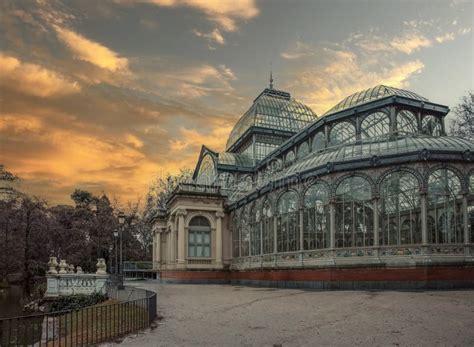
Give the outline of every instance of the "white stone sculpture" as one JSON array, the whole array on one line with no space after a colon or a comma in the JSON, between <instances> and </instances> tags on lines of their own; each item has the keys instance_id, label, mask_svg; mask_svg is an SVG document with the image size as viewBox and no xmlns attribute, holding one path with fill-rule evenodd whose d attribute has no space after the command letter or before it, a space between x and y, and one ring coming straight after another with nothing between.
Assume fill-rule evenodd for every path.
<instances>
[{"instance_id":1,"label":"white stone sculpture","mask_svg":"<svg viewBox=\"0 0 474 347\"><path fill-rule=\"evenodd\" d=\"M58 273L56 268L58 264L57 262L57 258L55 257L50 257L49 260L48 264L49 268L48 273L51 274L56 274Z\"/></svg>"},{"instance_id":2,"label":"white stone sculpture","mask_svg":"<svg viewBox=\"0 0 474 347\"><path fill-rule=\"evenodd\" d=\"M105 259L103 258L98 258L97 264L96 265L97 269L96 274L106 274L106 266Z\"/></svg>"},{"instance_id":3,"label":"white stone sculpture","mask_svg":"<svg viewBox=\"0 0 474 347\"><path fill-rule=\"evenodd\" d=\"M81 266L77 266L76 269L76 274L83 274L83 271Z\"/></svg>"},{"instance_id":4,"label":"white stone sculpture","mask_svg":"<svg viewBox=\"0 0 474 347\"><path fill-rule=\"evenodd\" d=\"M59 265L59 274L66 274L67 272L67 264L65 259L61 259Z\"/></svg>"}]
</instances>

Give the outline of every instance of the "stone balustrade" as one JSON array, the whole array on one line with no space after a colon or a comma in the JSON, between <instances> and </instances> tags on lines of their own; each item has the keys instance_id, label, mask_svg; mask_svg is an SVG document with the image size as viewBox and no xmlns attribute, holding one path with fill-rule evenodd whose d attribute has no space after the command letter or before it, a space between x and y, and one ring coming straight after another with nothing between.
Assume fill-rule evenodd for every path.
<instances>
[{"instance_id":1,"label":"stone balustrade","mask_svg":"<svg viewBox=\"0 0 474 347\"><path fill-rule=\"evenodd\" d=\"M109 276L106 271L106 264L104 258L99 258L96 265L97 269L96 273L84 273L79 265L75 268L73 264L67 264L66 259L61 259L58 271L58 265L56 257L50 257L49 266L49 270L46 276L47 280L47 289L44 297L55 297L82 294L89 295L95 293L100 293L104 294L106 291L106 283Z\"/></svg>"}]
</instances>

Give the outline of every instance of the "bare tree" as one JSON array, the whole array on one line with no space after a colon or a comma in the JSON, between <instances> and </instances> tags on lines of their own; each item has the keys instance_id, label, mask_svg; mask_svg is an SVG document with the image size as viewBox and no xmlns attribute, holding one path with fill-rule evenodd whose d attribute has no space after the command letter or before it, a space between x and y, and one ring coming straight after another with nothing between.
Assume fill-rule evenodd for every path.
<instances>
[{"instance_id":1,"label":"bare tree","mask_svg":"<svg viewBox=\"0 0 474 347\"><path fill-rule=\"evenodd\" d=\"M462 97L460 103L453 109L454 119L451 124L450 130L450 134L456 136L462 137L471 141L474 142L474 94L471 90L467 95Z\"/></svg>"}]
</instances>

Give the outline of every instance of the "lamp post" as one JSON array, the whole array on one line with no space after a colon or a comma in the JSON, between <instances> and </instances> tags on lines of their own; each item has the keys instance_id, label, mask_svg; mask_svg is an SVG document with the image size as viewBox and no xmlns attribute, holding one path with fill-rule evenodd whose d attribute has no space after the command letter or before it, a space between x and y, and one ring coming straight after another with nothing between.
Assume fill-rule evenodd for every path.
<instances>
[{"instance_id":1,"label":"lamp post","mask_svg":"<svg viewBox=\"0 0 474 347\"><path fill-rule=\"evenodd\" d=\"M122 234L123 236L123 231L125 220L125 216L123 212L121 212L118 214L118 218L120 229L120 241L119 239L120 247L120 259L119 274L122 275L123 273L123 240Z\"/></svg>"},{"instance_id":2,"label":"lamp post","mask_svg":"<svg viewBox=\"0 0 474 347\"><path fill-rule=\"evenodd\" d=\"M115 274L118 275L118 268L117 251L117 241L119 234L118 230L116 228L113 232L114 240L114 246L115 258L114 262L115 268Z\"/></svg>"}]
</instances>

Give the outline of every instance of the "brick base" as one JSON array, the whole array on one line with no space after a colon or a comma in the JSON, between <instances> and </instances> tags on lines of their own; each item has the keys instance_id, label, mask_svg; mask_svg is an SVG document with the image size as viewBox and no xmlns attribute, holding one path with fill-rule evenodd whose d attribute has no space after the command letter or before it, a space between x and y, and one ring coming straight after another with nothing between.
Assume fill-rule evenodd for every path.
<instances>
[{"instance_id":1,"label":"brick base","mask_svg":"<svg viewBox=\"0 0 474 347\"><path fill-rule=\"evenodd\" d=\"M425 266L405 268L384 267L336 268L261 270L233 271L202 271L194 270L172 271L159 271L159 277L162 282L183 283L206 283L261 286L270 287L293 288L328 289L437 289L474 288L474 265L457 265L455 266Z\"/></svg>"}]
</instances>

